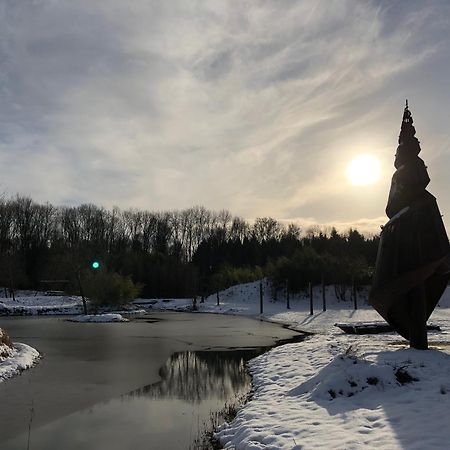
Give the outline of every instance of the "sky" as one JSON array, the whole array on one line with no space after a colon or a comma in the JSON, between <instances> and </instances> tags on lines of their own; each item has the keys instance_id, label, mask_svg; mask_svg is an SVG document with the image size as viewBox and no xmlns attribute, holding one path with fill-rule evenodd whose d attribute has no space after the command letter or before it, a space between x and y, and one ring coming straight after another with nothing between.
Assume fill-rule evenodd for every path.
<instances>
[{"instance_id":1,"label":"sky","mask_svg":"<svg viewBox=\"0 0 450 450\"><path fill-rule=\"evenodd\" d=\"M314 224L379 232L379 225L387 220L384 213L405 99L409 101L424 159L431 178L429 189L437 198L445 221L450 215L448 176L450 165L450 132L448 106L450 102L450 3L446 0L419 1L275 0L246 1L56 0L0 0L0 195L30 195L35 201L64 205L91 203L111 207L171 210L201 205L213 210L226 209L246 219L269 216L285 222L297 221L304 227ZM381 162L380 180L367 186L353 186L344 176L348 163L359 154L371 154Z\"/></svg>"}]
</instances>

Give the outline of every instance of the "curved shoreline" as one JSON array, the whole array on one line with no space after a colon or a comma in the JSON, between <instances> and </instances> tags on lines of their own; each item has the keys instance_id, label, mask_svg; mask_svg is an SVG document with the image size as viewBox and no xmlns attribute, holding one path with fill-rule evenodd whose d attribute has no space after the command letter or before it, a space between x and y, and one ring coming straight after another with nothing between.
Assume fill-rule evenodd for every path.
<instances>
[{"instance_id":1,"label":"curved shoreline","mask_svg":"<svg viewBox=\"0 0 450 450\"><path fill-rule=\"evenodd\" d=\"M37 364L41 357L40 353L35 349L27 344L16 342L14 346L15 353L9 357L0 362L0 383L20 374L25 370L31 368Z\"/></svg>"},{"instance_id":2,"label":"curved shoreline","mask_svg":"<svg viewBox=\"0 0 450 450\"><path fill-rule=\"evenodd\" d=\"M239 314L225 314L218 312L198 312L203 316L209 314L238 317L248 319L252 321L268 323L295 333L291 338L285 338L281 337L275 340L275 344L265 345L251 345L253 343L235 342L233 347L227 348L217 348L216 352L239 349L254 349L257 347L261 349L261 353L250 357L246 359L245 370L249 376L251 384L244 396L241 392L236 391L236 397L225 402L221 411L217 411L212 410L212 417L220 417L220 423L216 422L213 427L209 428L206 432L210 439L210 445L215 449L223 447L217 441L214 436L218 426L223 424L223 421L230 423L241 408L251 400L255 391L255 385L252 372L249 369L248 362L254 357L263 355L273 348L281 346L288 343L298 342L304 340L311 333L306 333L297 329L293 329L290 325L277 322L264 317L252 316L243 316ZM19 373L23 370L36 364L39 355L37 351L25 344L18 344L21 349L30 349L35 352L34 357L28 364L24 364L15 372L10 374L13 376ZM151 309L148 313L176 313L180 314L193 313L196 311L159 310L159 311ZM160 371L165 366L162 363L158 370L158 377L161 381ZM199 434L198 438L205 435L203 430L199 430ZM169 359L177 352L170 352ZM53 317L59 321L59 318ZM157 384L157 381L151 384Z\"/></svg>"},{"instance_id":3,"label":"curved shoreline","mask_svg":"<svg viewBox=\"0 0 450 450\"><path fill-rule=\"evenodd\" d=\"M26 371L22 377L15 377L13 383L4 385L0 393L4 406L2 418L4 426L0 433L0 444L25 432L24 420L29 410L30 395L34 396L35 408L40 410L40 415L35 417L33 425L37 428L91 407L161 380L158 372L172 354L187 350L204 352L248 349L252 352L245 359L251 359L254 351L273 345L276 340L303 335L288 330L276 324L265 323L252 318L197 315L181 313L151 311L147 317L151 324L143 323L142 316L128 324L108 324L87 327L65 321L60 317L39 317L5 318L0 325L10 330L10 335L38 349L46 358L32 371ZM239 395L249 388L245 387L238 391L232 390L223 402L218 402L216 411L234 398L233 391ZM57 400L62 396L66 398L64 402ZM135 412L129 411L132 418ZM250 377L245 383L250 384ZM208 416L204 419L209 422Z\"/></svg>"}]
</instances>

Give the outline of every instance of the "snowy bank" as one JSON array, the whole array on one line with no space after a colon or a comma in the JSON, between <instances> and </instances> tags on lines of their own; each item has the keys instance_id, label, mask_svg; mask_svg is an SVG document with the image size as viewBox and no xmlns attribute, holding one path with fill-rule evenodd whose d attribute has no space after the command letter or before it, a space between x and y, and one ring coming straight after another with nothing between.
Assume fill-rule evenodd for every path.
<instances>
[{"instance_id":1,"label":"snowy bank","mask_svg":"<svg viewBox=\"0 0 450 450\"><path fill-rule=\"evenodd\" d=\"M393 449L447 449L450 441L450 430L448 426L448 413L450 406L450 291L448 288L429 321L441 327L442 332L429 332L430 351L420 351L408 348L408 343L395 333L361 336L347 335L334 326L334 322L354 322L380 320L379 316L367 303L367 292L362 291L358 299L358 310L354 310L352 301L339 301L331 289L327 290L327 311L321 311L321 292L318 288L314 298L315 315L309 315L309 299L298 297L291 300L290 310L280 301L274 302L265 296L263 317L287 324L298 329L317 333L302 343L281 346L251 361L248 366L252 374L255 393L252 400L241 408L232 424L223 424L216 435L225 448L248 449L386 448ZM224 304L217 306L209 304L208 309L221 308L225 313L258 315L255 287L250 284L235 287L219 296Z\"/></svg>"},{"instance_id":2,"label":"snowy bank","mask_svg":"<svg viewBox=\"0 0 450 450\"><path fill-rule=\"evenodd\" d=\"M8 298L0 297L0 316L19 315L19 316L36 315L81 315L84 310L81 296L53 296L40 294L35 296L35 292L27 291L21 291L22 296L16 296L15 300ZM134 305L125 305L123 310L117 311L117 306L111 307L106 306L100 309L103 312L111 312L118 313L129 316L143 314L145 310L136 308ZM89 307L89 299L88 301L88 309Z\"/></svg>"},{"instance_id":3,"label":"snowy bank","mask_svg":"<svg viewBox=\"0 0 450 450\"><path fill-rule=\"evenodd\" d=\"M81 297L73 296L51 296L39 295L35 296L27 295L26 296L16 297L14 301L12 298L0 298L0 315L64 315L81 314L83 307Z\"/></svg>"},{"instance_id":4,"label":"snowy bank","mask_svg":"<svg viewBox=\"0 0 450 450\"><path fill-rule=\"evenodd\" d=\"M121 314L113 313L105 313L107 314L87 315L82 315L78 316L68 319L68 320L72 322L93 323L97 323L120 322L128 322L128 319L124 318Z\"/></svg>"},{"instance_id":5,"label":"snowy bank","mask_svg":"<svg viewBox=\"0 0 450 450\"><path fill-rule=\"evenodd\" d=\"M24 370L33 366L39 358L39 352L33 348L25 344L20 343L16 343L11 347L5 344L0 344L0 382L5 380ZM2 335L2 331L0 328L0 335Z\"/></svg>"},{"instance_id":6,"label":"snowy bank","mask_svg":"<svg viewBox=\"0 0 450 450\"><path fill-rule=\"evenodd\" d=\"M427 449L447 449L450 441L450 431L448 427L448 412L450 408L450 359L448 343L428 351L421 351L405 348L396 335L353 336L331 333L327 335L317 335L300 344L289 344L274 349L250 362L255 392L253 399L240 410L232 423L223 425L217 435L225 448L248 449L348 449L352 448ZM440 336L432 335L429 340L438 342Z\"/></svg>"},{"instance_id":7,"label":"snowy bank","mask_svg":"<svg viewBox=\"0 0 450 450\"><path fill-rule=\"evenodd\" d=\"M316 333L328 333L337 322L368 322L383 321L382 317L367 303L368 293L368 287L363 287L357 291L357 310L354 309L354 304L350 297L350 288L346 294L346 300L342 300L337 297L334 286L326 286L326 311L323 311L322 290L320 286L314 286L313 291L313 308L314 314L310 316L310 305L309 298L306 293L290 295L290 310L287 306L285 293L279 293L275 301L268 282L263 282L263 313L260 315L259 281L249 283L233 286L219 293L219 304L217 304L217 298L216 294L207 297L203 303L197 297L197 311L202 312L237 315L241 315L274 321L298 330ZM131 303L149 310L162 311L166 310L177 311L192 311L192 299L187 298L181 299L137 299ZM448 287L429 322L433 324L450 324L450 290Z\"/></svg>"}]
</instances>

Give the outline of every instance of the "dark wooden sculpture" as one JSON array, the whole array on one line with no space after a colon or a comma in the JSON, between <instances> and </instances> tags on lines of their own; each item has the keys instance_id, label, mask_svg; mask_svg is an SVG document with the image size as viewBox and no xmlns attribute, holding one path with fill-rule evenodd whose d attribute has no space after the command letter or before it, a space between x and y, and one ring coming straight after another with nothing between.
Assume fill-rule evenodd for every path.
<instances>
[{"instance_id":1,"label":"dark wooden sculpture","mask_svg":"<svg viewBox=\"0 0 450 450\"><path fill-rule=\"evenodd\" d=\"M435 198L426 188L430 180L424 161L417 156L421 150L419 142L415 135L413 120L406 101L394 165L396 170L392 178L386 213L390 219L382 229L373 283L369 298L369 302L398 333L410 341L411 348L427 349L427 335L426 322L437 304L450 279L450 248L448 239Z\"/></svg>"}]
</instances>

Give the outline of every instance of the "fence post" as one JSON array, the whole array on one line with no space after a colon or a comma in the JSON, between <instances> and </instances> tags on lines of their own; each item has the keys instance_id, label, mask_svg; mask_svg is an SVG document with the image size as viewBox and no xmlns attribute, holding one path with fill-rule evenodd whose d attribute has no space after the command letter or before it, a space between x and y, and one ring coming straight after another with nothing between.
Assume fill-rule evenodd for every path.
<instances>
[{"instance_id":1,"label":"fence post","mask_svg":"<svg viewBox=\"0 0 450 450\"><path fill-rule=\"evenodd\" d=\"M358 310L357 299L356 287L354 277L352 279L352 292L354 303L354 310Z\"/></svg>"},{"instance_id":2,"label":"fence post","mask_svg":"<svg viewBox=\"0 0 450 450\"><path fill-rule=\"evenodd\" d=\"M288 279L286 279L286 305L287 309L290 309L290 303L289 286Z\"/></svg>"},{"instance_id":3,"label":"fence post","mask_svg":"<svg viewBox=\"0 0 450 450\"><path fill-rule=\"evenodd\" d=\"M78 284L81 297L82 297L83 309L84 314L87 315L88 313L87 309L87 305L83 290L81 279L80 270L77 270L76 272L76 276Z\"/></svg>"},{"instance_id":4,"label":"fence post","mask_svg":"<svg viewBox=\"0 0 450 450\"><path fill-rule=\"evenodd\" d=\"M220 299L219 296L219 292L218 290L216 294L217 302L217 306L219 306Z\"/></svg>"},{"instance_id":5,"label":"fence post","mask_svg":"<svg viewBox=\"0 0 450 450\"><path fill-rule=\"evenodd\" d=\"M310 306L310 315L312 315L314 314L313 307L313 289L312 284L313 283L309 282L309 288Z\"/></svg>"},{"instance_id":6,"label":"fence post","mask_svg":"<svg viewBox=\"0 0 450 450\"><path fill-rule=\"evenodd\" d=\"M262 282L260 282L260 293L259 291L260 297L260 314L263 314L263 289Z\"/></svg>"},{"instance_id":7,"label":"fence post","mask_svg":"<svg viewBox=\"0 0 450 450\"><path fill-rule=\"evenodd\" d=\"M322 298L323 310L325 313L326 309L326 297L325 288L324 275L322 274L321 284L322 290Z\"/></svg>"}]
</instances>

